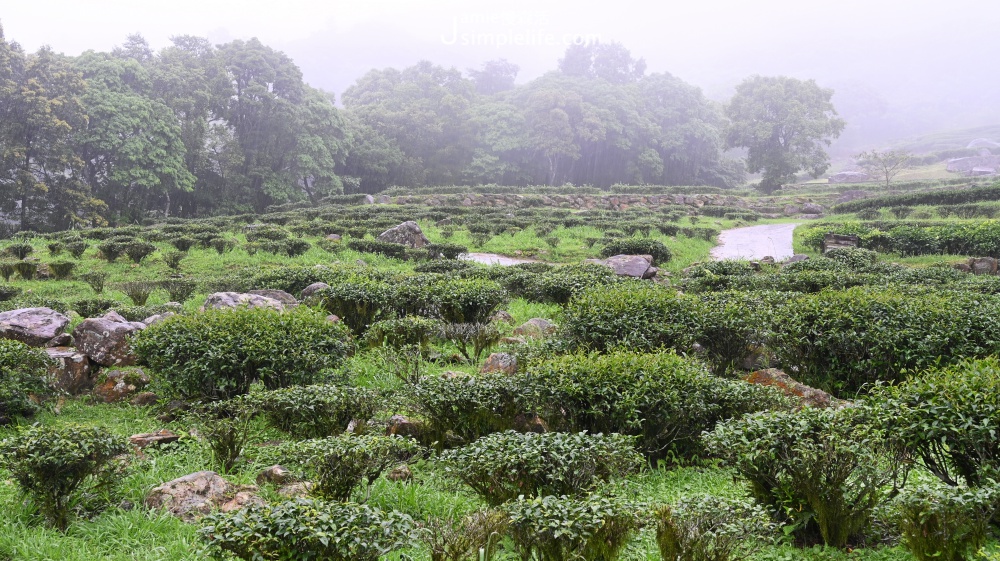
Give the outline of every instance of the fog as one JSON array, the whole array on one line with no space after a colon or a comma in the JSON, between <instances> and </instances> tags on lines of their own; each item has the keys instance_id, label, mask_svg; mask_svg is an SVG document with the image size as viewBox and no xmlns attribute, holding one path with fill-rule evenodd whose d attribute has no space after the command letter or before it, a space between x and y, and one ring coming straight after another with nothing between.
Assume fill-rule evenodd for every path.
<instances>
[{"instance_id":1,"label":"fog","mask_svg":"<svg viewBox=\"0 0 1000 561\"><path fill-rule=\"evenodd\" d=\"M1000 74L995 70L1000 3L978 0L897 2L851 0L825 3L775 0L678 2L559 0L462 2L446 0L221 1L40 0L7 4L0 13L6 36L32 52L44 44L73 56L88 49L109 50L132 33L142 34L155 50L167 45L172 35L204 36L217 43L253 36L293 57L311 85L339 94L371 68L404 67L423 59L465 70L502 57L522 67L517 82L524 83L552 69L572 41L619 41L648 64L647 72L669 72L702 88L710 98L725 101L740 80L752 74L780 74L813 79L837 92L833 101L850 125L834 149L835 153L926 132L1000 123Z\"/></svg>"}]
</instances>

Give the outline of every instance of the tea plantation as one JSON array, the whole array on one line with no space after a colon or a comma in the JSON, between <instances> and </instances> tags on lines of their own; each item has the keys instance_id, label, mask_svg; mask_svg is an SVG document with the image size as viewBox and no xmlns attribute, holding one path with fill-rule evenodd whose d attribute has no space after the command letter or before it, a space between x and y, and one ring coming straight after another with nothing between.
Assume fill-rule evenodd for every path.
<instances>
[{"instance_id":1,"label":"tea plantation","mask_svg":"<svg viewBox=\"0 0 1000 561\"><path fill-rule=\"evenodd\" d=\"M408 201L372 205L355 198L258 214L46 233L21 232L0 246L0 559L121 560L653 560L712 561L1000 559L994 528L1000 496L1000 281L995 261L968 259L1000 256L1000 225L990 212L1000 186L968 188L963 196L910 192L832 206L833 214L798 226L796 262L707 261L718 231L752 222L784 220L750 208L803 203L787 199L684 202L588 209L545 203L481 206ZM859 247L819 253L819 243L827 232L859 235ZM618 255L649 255L631 275L599 261ZM523 260L514 266L482 265L466 257L480 251Z\"/></svg>"}]
</instances>

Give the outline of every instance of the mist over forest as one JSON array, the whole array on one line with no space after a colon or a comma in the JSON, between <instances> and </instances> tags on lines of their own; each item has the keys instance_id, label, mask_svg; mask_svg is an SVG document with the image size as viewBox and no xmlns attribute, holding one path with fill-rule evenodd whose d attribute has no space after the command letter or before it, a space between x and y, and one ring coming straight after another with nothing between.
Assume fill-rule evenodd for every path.
<instances>
[{"instance_id":1,"label":"mist over forest","mask_svg":"<svg viewBox=\"0 0 1000 561\"><path fill-rule=\"evenodd\" d=\"M137 220L152 213L190 217L225 213L260 212L273 205L346 194L435 185L699 185L733 189L752 183L767 193L790 182L852 167L860 151L901 147L923 156L926 164L973 154L970 142L982 136L990 146L1000 117L989 60L990 20L956 4L949 9L872 7L862 15L845 5L825 15L799 7L763 7L759 13L731 5L732 17L712 21L710 9L689 7L663 14L618 11L564 12L514 3L501 9L446 7L422 10L386 2L371 9L346 4L343 15L317 9L315 19L294 3L283 13L247 10L201 35L184 34L188 21L167 13L155 24L140 19L136 7L122 6L93 26L113 26L114 43L106 48L109 34L58 33L72 7L43 32L26 25L27 7L12 8L0 52L3 165L0 208L24 228ZM777 100L788 102L794 90L815 120L799 132L796 160L772 166L771 155L754 152L752 124ZM757 97L757 114L749 105L737 116L739 92ZM918 136L957 130L954 134L922 140ZM15 33L25 27L27 42Z\"/></svg>"}]
</instances>

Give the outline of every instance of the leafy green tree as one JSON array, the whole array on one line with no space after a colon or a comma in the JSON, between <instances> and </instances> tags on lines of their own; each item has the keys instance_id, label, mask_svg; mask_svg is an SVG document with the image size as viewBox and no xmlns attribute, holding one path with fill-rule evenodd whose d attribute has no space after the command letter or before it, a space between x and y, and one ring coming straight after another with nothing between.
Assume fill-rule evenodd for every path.
<instances>
[{"instance_id":1,"label":"leafy green tree","mask_svg":"<svg viewBox=\"0 0 1000 561\"><path fill-rule=\"evenodd\" d=\"M860 153L855 157L859 165L871 175L878 177L884 181L887 188L890 186L892 179L902 171L907 168L912 157L912 154L905 150L894 150L880 151L876 149Z\"/></svg>"},{"instance_id":2,"label":"leafy green tree","mask_svg":"<svg viewBox=\"0 0 1000 561\"><path fill-rule=\"evenodd\" d=\"M814 80L801 80L782 76L770 77L754 75L737 86L735 94L726 109L730 124L726 139L728 148L747 148L747 168L752 173L763 172L759 188L766 193L771 193L786 183L794 181L796 173L805 170L814 178L825 172L829 165L829 158L824 149L844 130L845 122L839 118L831 102L833 90L819 87Z\"/></svg>"},{"instance_id":3,"label":"leafy green tree","mask_svg":"<svg viewBox=\"0 0 1000 561\"><path fill-rule=\"evenodd\" d=\"M89 51L75 61L87 82L87 88L81 97L88 117L86 127L76 136L78 152L84 161L84 178L100 199L108 204L110 214L117 218L132 219L140 217L149 209L159 205L170 193L192 190L195 178L184 165L185 150L178 123L171 108L151 96L152 83L147 69L138 60Z\"/></svg>"},{"instance_id":4,"label":"leafy green tree","mask_svg":"<svg viewBox=\"0 0 1000 561\"><path fill-rule=\"evenodd\" d=\"M589 78L599 78L613 84L624 84L636 82L645 74L646 64L643 58L634 59L628 49L618 42L603 43L597 42L581 42L570 45L559 63L559 71L570 76Z\"/></svg>"},{"instance_id":5,"label":"leafy green tree","mask_svg":"<svg viewBox=\"0 0 1000 561\"><path fill-rule=\"evenodd\" d=\"M76 177L83 163L74 154L74 137L85 125L86 119L80 99L84 84L79 73L72 70L69 59L44 48L32 55L26 55L17 44L6 42L0 28L0 204L9 212L16 210L20 229L27 229L52 226L65 228L78 223L87 224L101 221L97 215L102 206Z\"/></svg>"},{"instance_id":6,"label":"leafy green tree","mask_svg":"<svg viewBox=\"0 0 1000 561\"><path fill-rule=\"evenodd\" d=\"M517 75L520 70L519 66L503 59L485 62L480 70L471 69L467 71L474 84L477 92L484 95L492 95L497 93L514 89Z\"/></svg>"}]
</instances>

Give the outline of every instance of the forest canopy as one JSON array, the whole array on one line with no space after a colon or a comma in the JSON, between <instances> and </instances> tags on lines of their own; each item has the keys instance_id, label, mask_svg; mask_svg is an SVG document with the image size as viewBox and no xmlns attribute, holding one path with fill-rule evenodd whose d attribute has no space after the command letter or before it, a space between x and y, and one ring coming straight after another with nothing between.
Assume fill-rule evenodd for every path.
<instances>
[{"instance_id":1,"label":"forest canopy","mask_svg":"<svg viewBox=\"0 0 1000 561\"><path fill-rule=\"evenodd\" d=\"M742 161L724 156L727 122L723 106L707 99L701 90L667 73L646 74L646 64L617 43L572 46L552 72L517 86L518 66L499 59L464 72L424 61L408 68L371 70L344 92L339 108L331 94L306 85L299 67L287 56L251 38L213 46L207 39L185 36L172 38L172 45L155 53L141 36L134 35L110 52L88 51L74 58L44 48L28 54L15 42L4 39L0 29L0 210L20 229L48 229L135 221L152 216L192 217L226 213L261 212L270 205L319 199L341 193L376 193L388 188L442 185L588 185L598 187L625 184L739 186L746 180Z\"/></svg>"}]
</instances>

